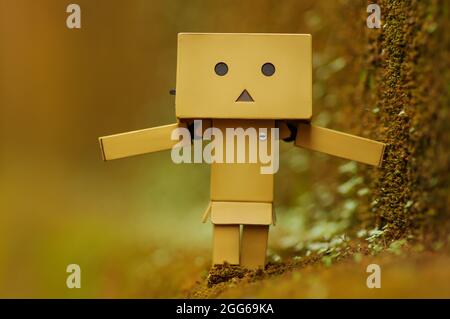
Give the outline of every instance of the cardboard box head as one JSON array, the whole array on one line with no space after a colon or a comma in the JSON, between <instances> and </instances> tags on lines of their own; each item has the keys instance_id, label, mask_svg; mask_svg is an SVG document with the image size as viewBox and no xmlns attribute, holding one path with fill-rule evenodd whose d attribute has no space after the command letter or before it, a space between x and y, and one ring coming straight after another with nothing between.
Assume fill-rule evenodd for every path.
<instances>
[{"instance_id":1,"label":"cardboard box head","mask_svg":"<svg viewBox=\"0 0 450 319\"><path fill-rule=\"evenodd\" d=\"M179 33L178 39L176 94L176 116L180 119L192 118L289 119L310 119L312 114L312 59L311 36L306 34L246 34L196 33Z\"/></svg>"}]
</instances>

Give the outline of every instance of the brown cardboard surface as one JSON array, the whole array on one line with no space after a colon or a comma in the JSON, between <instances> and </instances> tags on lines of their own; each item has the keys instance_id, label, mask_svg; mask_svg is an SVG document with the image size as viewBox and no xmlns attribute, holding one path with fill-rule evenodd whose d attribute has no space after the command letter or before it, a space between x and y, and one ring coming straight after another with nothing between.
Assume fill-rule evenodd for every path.
<instances>
[{"instance_id":1,"label":"brown cardboard surface","mask_svg":"<svg viewBox=\"0 0 450 319\"><path fill-rule=\"evenodd\" d=\"M282 119L309 119L312 114L312 45L311 34L287 34L215 33L180 33L178 37L176 93L176 115L178 119L189 118ZM267 63L275 65L275 73L271 76L267 76L262 73L262 66ZM229 72L221 76L215 73L215 66L219 63L226 63ZM246 90L254 101L237 101L239 97Z\"/></svg>"},{"instance_id":2,"label":"brown cardboard surface","mask_svg":"<svg viewBox=\"0 0 450 319\"><path fill-rule=\"evenodd\" d=\"M270 225L273 221L273 216L272 203L244 202L225 202L213 201L211 204L211 220L213 224L232 224L255 225Z\"/></svg>"},{"instance_id":3,"label":"brown cardboard surface","mask_svg":"<svg viewBox=\"0 0 450 319\"><path fill-rule=\"evenodd\" d=\"M261 163L211 163L211 200L222 201L240 201L269 202L273 202L273 182L274 178L273 174L261 174L260 170ZM224 135L224 143L223 152L226 157L226 150L225 146L226 140L225 136L227 127L232 128L241 127L245 129L252 127L256 129L263 127L269 128L267 137L270 141L271 137L270 128L274 128L274 121L256 120L213 120L213 126L221 130ZM235 156L237 152L235 146Z\"/></svg>"},{"instance_id":4,"label":"brown cardboard surface","mask_svg":"<svg viewBox=\"0 0 450 319\"><path fill-rule=\"evenodd\" d=\"M210 215L211 214L212 202L210 202L207 207L203 215L202 216L202 223L205 223Z\"/></svg>"},{"instance_id":5,"label":"brown cardboard surface","mask_svg":"<svg viewBox=\"0 0 450 319\"><path fill-rule=\"evenodd\" d=\"M186 127L186 125L181 123L172 124L124 133L100 137L99 140L102 151L103 158L105 161L147 153L171 149L179 141L171 139L171 134L173 130L179 127Z\"/></svg>"},{"instance_id":6,"label":"brown cardboard surface","mask_svg":"<svg viewBox=\"0 0 450 319\"><path fill-rule=\"evenodd\" d=\"M213 264L221 264L227 262L230 264L239 264L240 240L240 225L214 225L213 242Z\"/></svg>"},{"instance_id":7,"label":"brown cardboard surface","mask_svg":"<svg viewBox=\"0 0 450 319\"><path fill-rule=\"evenodd\" d=\"M246 268L253 269L260 267L264 268L265 264L268 239L269 226L244 225L243 230L241 248L241 266Z\"/></svg>"},{"instance_id":8,"label":"brown cardboard surface","mask_svg":"<svg viewBox=\"0 0 450 319\"><path fill-rule=\"evenodd\" d=\"M328 129L305 123L300 123L298 126L298 130L295 142L295 145L336 156L376 166L381 166L385 147L384 143L356 136Z\"/></svg>"}]
</instances>

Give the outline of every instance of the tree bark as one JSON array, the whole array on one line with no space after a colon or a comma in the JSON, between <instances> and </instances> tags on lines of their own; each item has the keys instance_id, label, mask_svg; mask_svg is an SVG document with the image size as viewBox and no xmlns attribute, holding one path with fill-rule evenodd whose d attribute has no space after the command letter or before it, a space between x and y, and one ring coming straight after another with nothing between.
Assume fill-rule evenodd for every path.
<instances>
[{"instance_id":1,"label":"tree bark","mask_svg":"<svg viewBox=\"0 0 450 319\"><path fill-rule=\"evenodd\" d=\"M359 131L360 135L385 141L388 145L382 169L363 168L358 172L370 186L369 195L363 198L354 196L360 203L357 215L359 219L385 229L388 237L394 239L409 235L423 235L439 229L436 225L448 220L449 214L448 204L450 156L449 121L449 94L448 49L450 45L447 34L449 4L445 1L406 1L385 0L376 2L381 6L382 25L380 29L366 29L367 43L365 52L360 87L355 97L365 108L355 112L355 107L349 107L343 111L359 119L350 123L340 123L345 127L354 131Z\"/></svg>"}]
</instances>

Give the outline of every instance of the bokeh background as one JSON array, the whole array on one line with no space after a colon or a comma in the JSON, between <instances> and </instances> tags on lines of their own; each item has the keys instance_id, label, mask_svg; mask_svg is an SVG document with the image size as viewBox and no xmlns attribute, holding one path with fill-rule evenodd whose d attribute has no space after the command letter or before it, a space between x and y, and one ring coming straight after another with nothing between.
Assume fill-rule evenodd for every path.
<instances>
[{"instance_id":1,"label":"bokeh background","mask_svg":"<svg viewBox=\"0 0 450 319\"><path fill-rule=\"evenodd\" d=\"M355 88L361 80L360 66L366 49L366 1L260 0L205 1L145 0L120 1L82 0L73 1L57 0L27 1L23 0L0 0L0 297L179 297L207 272L210 263L211 225L199 222L209 199L209 167L203 164L174 165L169 151L103 163L97 140L99 136L173 123L175 119L174 98L167 92L175 86L177 32L256 32L311 33L313 38L314 66L314 118L316 123L332 128L342 128L348 114L339 111L342 105L353 105ZM276 177L276 198L278 225L272 229L270 259L276 261L283 258L283 250L319 238L329 239L349 228L357 201L345 199L336 191L343 180L341 175L357 170L358 164L282 145L281 168ZM82 272L82 289L66 289L66 266L72 263L80 264ZM71 1L80 5L82 26L79 30L66 28L66 7ZM361 181L352 181L341 189L344 193Z\"/></svg>"}]
</instances>

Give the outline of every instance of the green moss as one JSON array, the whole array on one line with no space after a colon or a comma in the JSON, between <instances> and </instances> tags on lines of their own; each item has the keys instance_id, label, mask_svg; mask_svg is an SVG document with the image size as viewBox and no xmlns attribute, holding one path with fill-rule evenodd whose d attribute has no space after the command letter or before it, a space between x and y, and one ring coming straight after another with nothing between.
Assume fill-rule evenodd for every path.
<instances>
[{"instance_id":1,"label":"green moss","mask_svg":"<svg viewBox=\"0 0 450 319\"><path fill-rule=\"evenodd\" d=\"M356 95L374 111L360 111L359 133L368 137L384 141L388 144L382 168L377 169L362 167L358 175L364 178L364 183L370 185L369 197L352 196L361 202L358 206L358 218L380 228L386 229L383 236L390 241L411 235L420 238L432 230L443 228L442 221L448 220L449 212L446 203L448 199L450 158L449 153L449 114L447 110L449 103L447 84L449 78L447 68L449 40L445 35L448 24L443 8L445 1L403 1L385 0L380 2L383 22L380 30L367 29L368 48L365 58L361 89ZM353 108L347 111L355 114Z\"/></svg>"}]
</instances>

